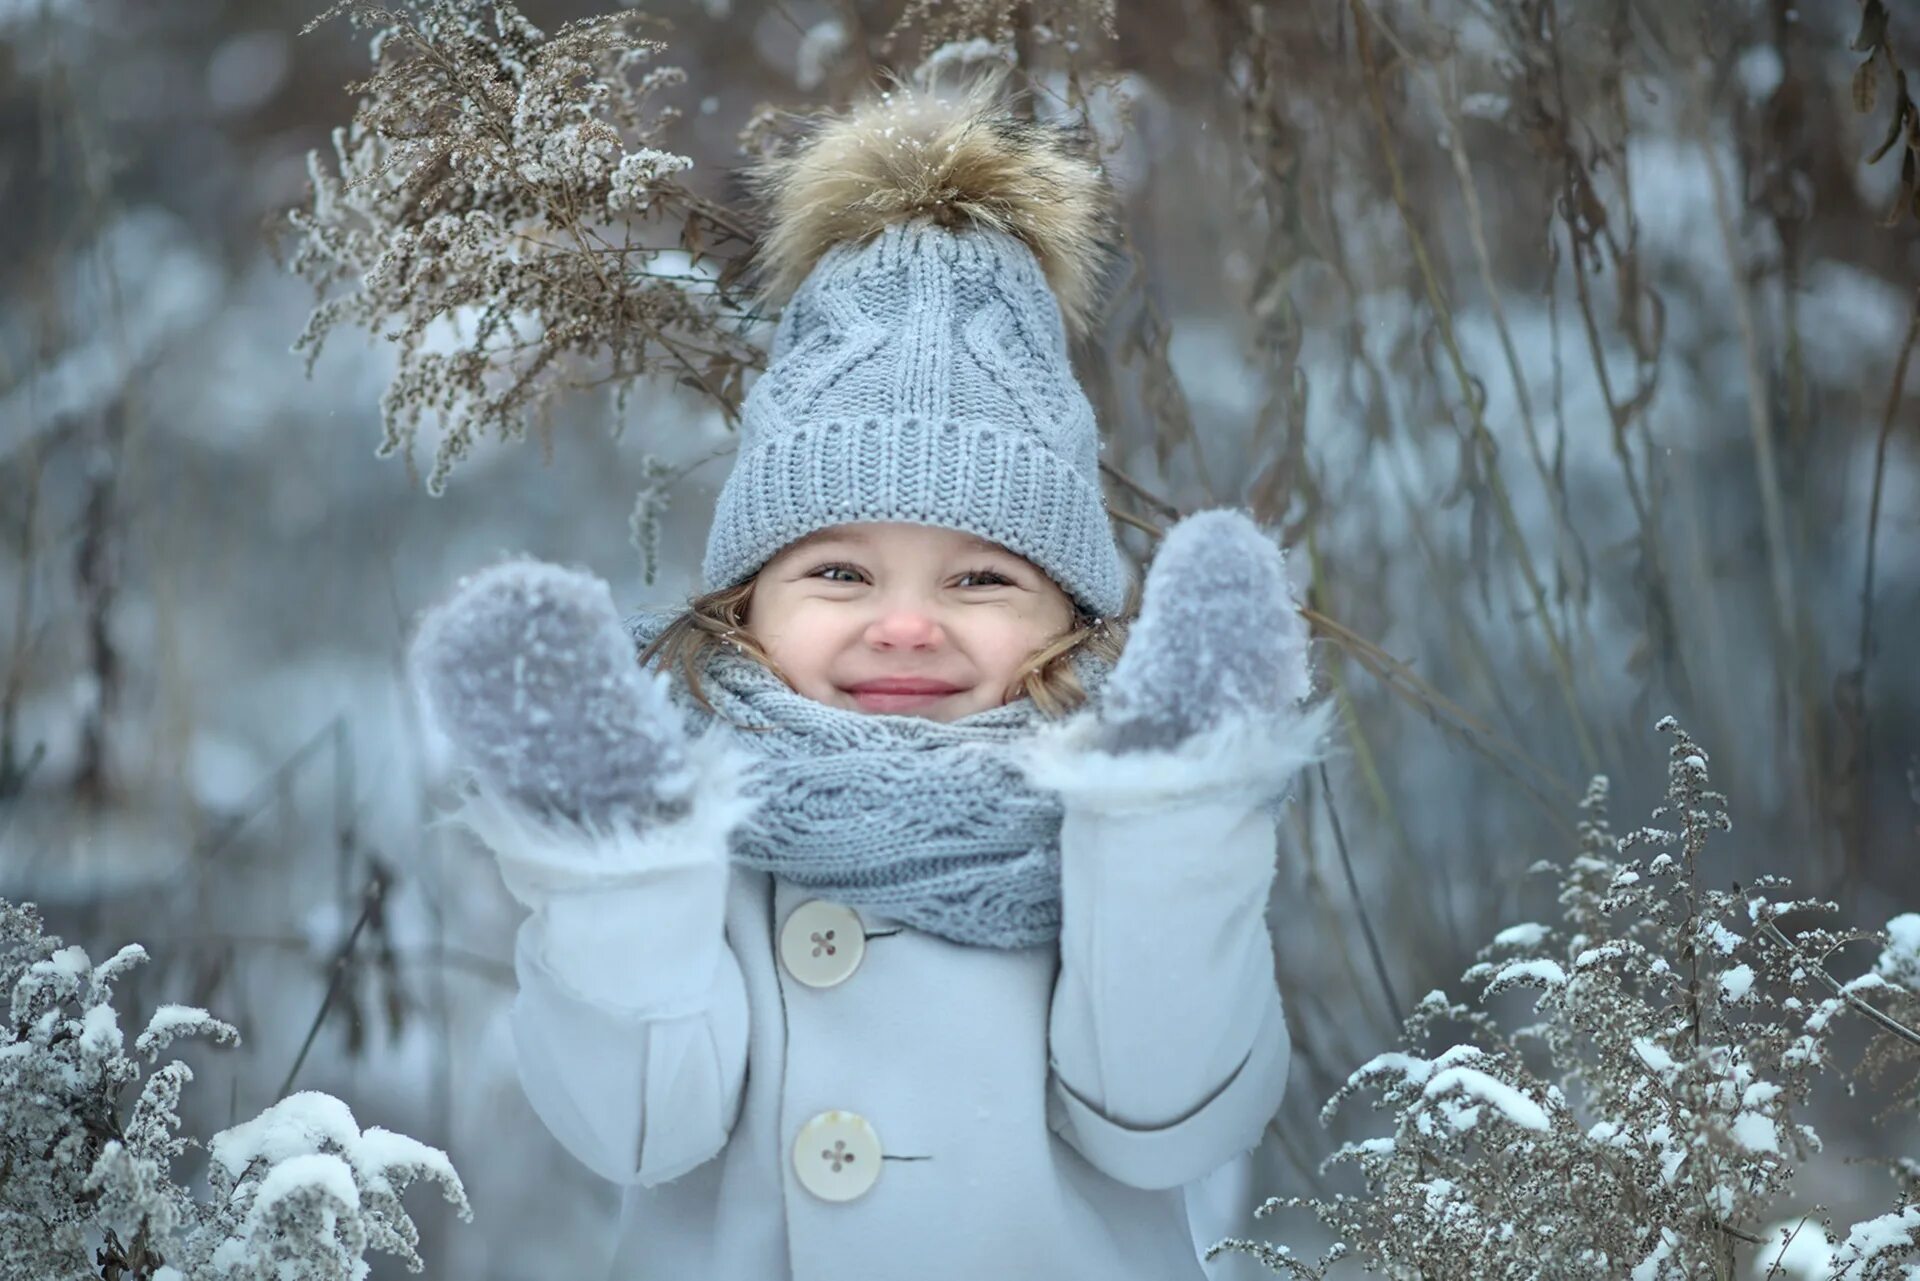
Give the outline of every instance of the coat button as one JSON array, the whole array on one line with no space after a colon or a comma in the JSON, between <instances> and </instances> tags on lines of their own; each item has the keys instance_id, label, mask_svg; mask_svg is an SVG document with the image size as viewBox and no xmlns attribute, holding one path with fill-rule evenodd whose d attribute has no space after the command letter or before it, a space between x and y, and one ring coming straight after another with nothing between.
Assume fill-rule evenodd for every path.
<instances>
[{"instance_id":1,"label":"coat button","mask_svg":"<svg viewBox=\"0 0 1920 1281\"><path fill-rule=\"evenodd\" d=\"M867 1192L879 1177L882 1151L875 1130L865 1118L853 1112L830 1110L816 1115L800 1128L792 1152L798 1179L807 1190L822 1199L835 1202L852 1201Z\"/></svg>"},{"instance_id":2,"label":"coat button","mask_svg":"<svg viewBox=\"0 0 1920 1281\"><path fill-rule=\"evenodd\" d=\"M834 986L849 978L864 957L865 933L861 919L851 907L821 899L812 899L798 905L785 922L780 934L779 949L783 965L795 979L817 989Z\"/></svg>"}]
</instances>

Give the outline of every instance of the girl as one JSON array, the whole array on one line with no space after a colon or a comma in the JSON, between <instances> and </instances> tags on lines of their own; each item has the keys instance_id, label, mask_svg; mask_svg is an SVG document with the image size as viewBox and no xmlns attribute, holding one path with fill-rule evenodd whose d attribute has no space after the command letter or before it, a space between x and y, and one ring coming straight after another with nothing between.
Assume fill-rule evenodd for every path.
<instances>
[{"instance_id":1,"label":"girl","mask_svg":"<svg viewBox=\"0 0 1920 1281\"><path fill-rule=\"evenodd\" d=\"M1249 1158L1284 1091L1290 1054L1264 912L1274 867L1274 809L1294 771L1319 754L1325 713L1307 709L1306 637L1277 548L1242 514L1207 511L1173 526L1149 572L1134 625L1124 565L1099 494L1096 425L1067 360L1068 329L1090 317L1109 218L1101 175L1072 134L1015 119L987 83L949 99L895 92L830 122L756 175L772 212L763 261L786 302L767 369L748 394L737 463L720 495L703 566L706 590L684 614L619 620L604 582L525 560L483 571L422 622L411 657L421 694L477 780L459 817L497 854L508 887L533 910L516 938L515 1048L528 1099L558 1141L626 1193L611 1277L735 1281L976 1281L980 1278L1200 1281L1204 1246L1247 1227Z\"/></svg>"}]
</instances>

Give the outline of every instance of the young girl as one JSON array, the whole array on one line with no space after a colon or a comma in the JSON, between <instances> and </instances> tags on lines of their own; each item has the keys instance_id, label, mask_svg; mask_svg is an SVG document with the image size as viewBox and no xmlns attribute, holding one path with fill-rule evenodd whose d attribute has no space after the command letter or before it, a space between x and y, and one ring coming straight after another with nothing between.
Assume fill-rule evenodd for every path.
<instances>
[{"instance_id":1,"label":"young girl","mask_svg":"<svg viewBox=\"0 0 1920 1281\"><path fill-rule=\"evenodd\" d=\"M514 1036L527 1097L558 1140L593 1171L626 1187L613 1281L976 1281L986 1278L1188 1281L1225 1273L1199 1256L1219 1236L1251 1234L1249 1157L1284 1093L1290 1054L1264 912L1274 867L1274 810L1295 770L1319 754L1325 712L1307 708L1306 628L1291 603L1281 552L1242 514L1208 511L1175 524L1160 547L1130 629L1128 578L1099 493L1096 424L1067 361L1068 329L1091 316L1108 217L1101 174L1070 133L1016 119L987 84L947 99L895 92L830 122L758 174L773 216L763 258L786 302L768 368L747 396L738 460L720 496L703 567L706 590L685 613L619 620L604 582L525 560L479 573L421 623L411 661L425 701L476 777L460 817L497 855L509 888L534 911L517 934Z\"/></svg>"}]
</instances>

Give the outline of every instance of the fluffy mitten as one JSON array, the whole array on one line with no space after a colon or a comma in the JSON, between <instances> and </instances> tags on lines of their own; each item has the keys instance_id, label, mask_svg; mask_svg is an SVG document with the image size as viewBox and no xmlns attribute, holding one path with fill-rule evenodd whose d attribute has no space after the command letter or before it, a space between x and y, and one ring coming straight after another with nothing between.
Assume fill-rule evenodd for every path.
<instances>
[{"instance_id":1,"label":"fluffy mitten","mask_svg":"<svg viewBox=\"0 0 1920 1281\"><path fill-rule=\"evenodd\" d=\"M1146 576L1141 612L1104 691L1099 713L1102 747L1115 754L1173 748L1213 725L1296 716L1295 707L1312 692L1307 653L1309 632L1290 591L1282 549L1240 511L1225 509L1195 513L1170 528Z\"/></svg>"},{"instance_id":2,"label":"fluffy mitten","mask_svg":"<svg viewBox=\"0 0 1920 1281\"><path fill-rule=\"evenodd\" d=\"M416 689L461 759L486 783L524 805L595 825L620 815L670 820L686 812L693 771L688 768L686 731L661 677L643 670L605 582L589 574L530 559L513 559L463 579L451 597L425 614L411 647L409 665Z\"/></svg>"}]
</instances>

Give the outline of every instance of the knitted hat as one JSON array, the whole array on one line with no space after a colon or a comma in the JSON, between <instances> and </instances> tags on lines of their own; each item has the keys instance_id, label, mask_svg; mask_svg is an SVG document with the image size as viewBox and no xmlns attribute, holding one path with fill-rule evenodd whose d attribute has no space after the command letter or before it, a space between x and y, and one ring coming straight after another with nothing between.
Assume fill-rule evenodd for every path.
<instances>
[{"instance_id":1,"label":"knitted hat","mask_svg":"<svg viewBox=\"0 0 1920 1281\"><path fill-rule=\"evenodd\" d=\"M776 330L768 366L744 400L738 457L718 499L703 566L706 591L743 582L786 545L822 527L859 521L897 521L954 528L1000 543L1038 566L1087 612L1104 617L1123 609L1128 576L1101 497L1095 416L1069 365L1067 326L1084 327L1094 310L1111 221L1105 178L1073 130L1020 120L998 103L997 78L944 94L896 90L828 121L799 146L749 173L771 210L760 261L774 296L790 295Z\"/></svg>"}]
</instances>

